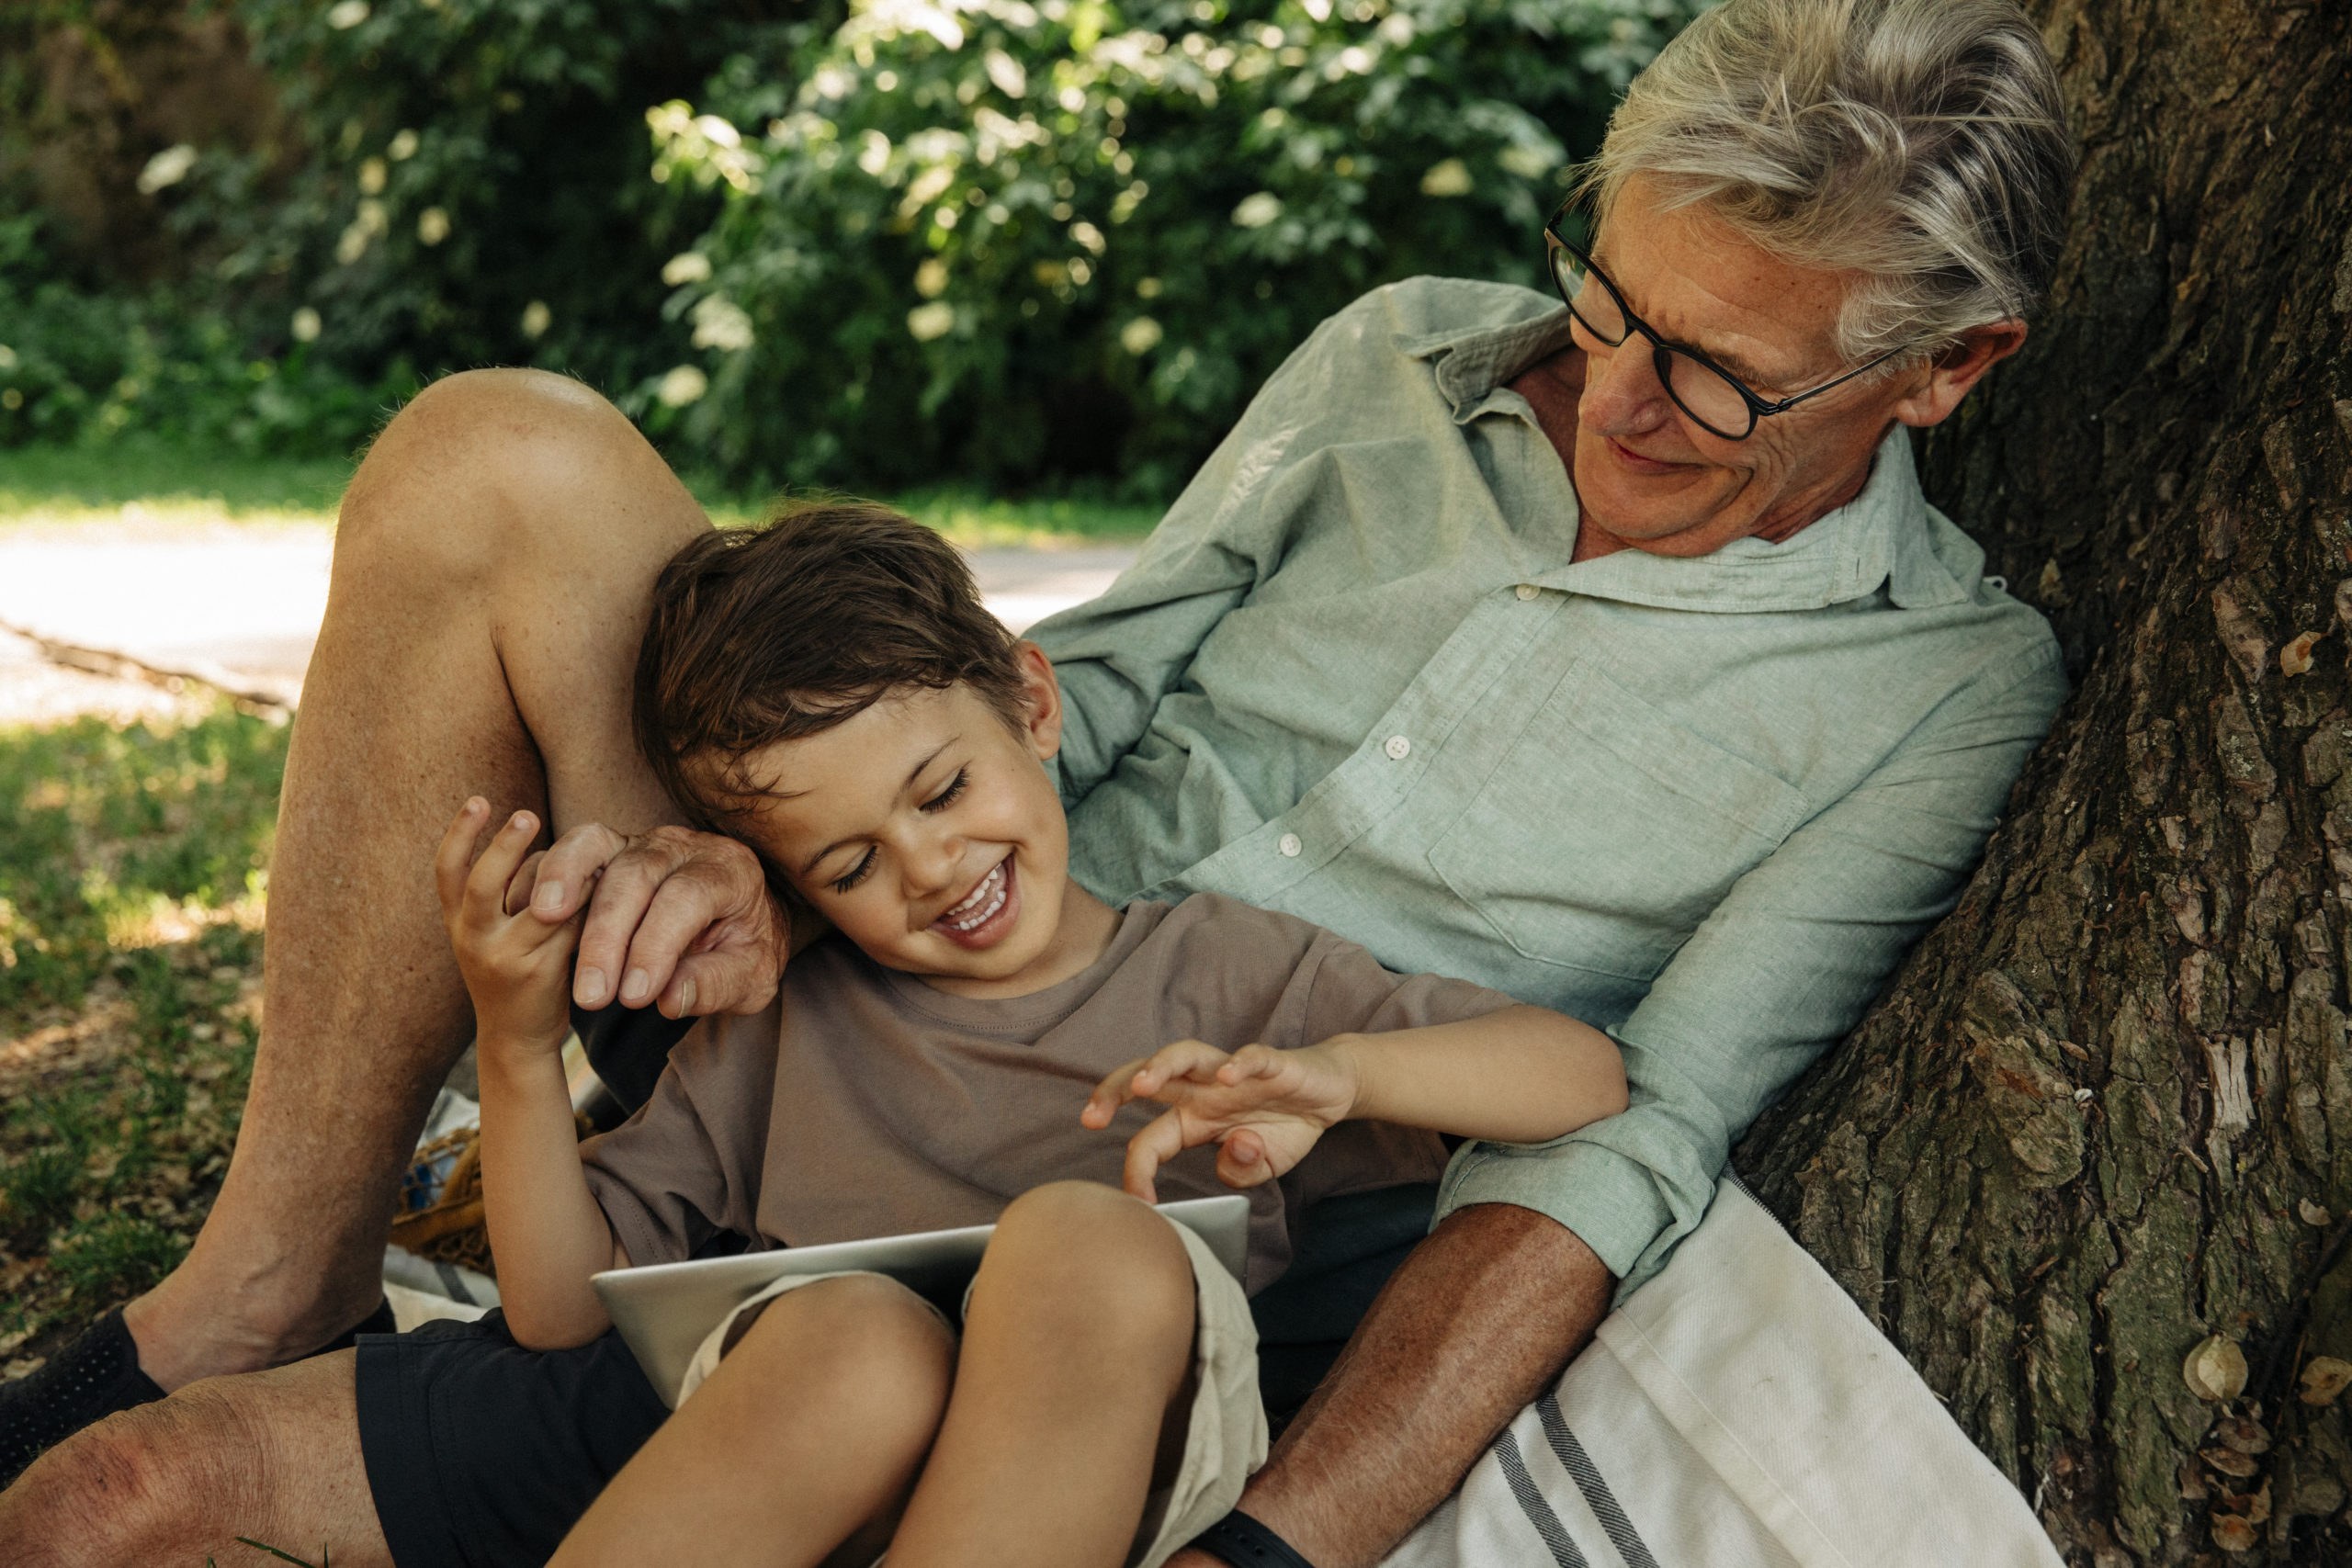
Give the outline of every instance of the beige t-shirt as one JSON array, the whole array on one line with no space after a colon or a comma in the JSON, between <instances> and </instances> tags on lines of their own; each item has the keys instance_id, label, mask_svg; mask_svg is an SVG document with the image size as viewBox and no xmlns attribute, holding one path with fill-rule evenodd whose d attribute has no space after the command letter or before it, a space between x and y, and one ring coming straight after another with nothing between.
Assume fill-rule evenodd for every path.
<instances>
[{"instance_id":1,"label":"beige t-shirt","mask_svg":"<svg viewBox=\"0 0 2352 1568\"><path fill-rule=\"evenodd\" d=\"M1130 904L1103 955L1080 975L1031 996L989 1001L955 997L875 964L844 940L831 937L792 959L775 1003L755 1017L704 1019L676 1047L651 1099L626 1124L582 1145L589 1184L633 1264L695 1257L725 1233L753 1247L810 1245L989 1223L1022 1190L1060 1178L1119 1184L1125 1142L1162 1108L1131 1104L1106 1131L1083 1128L1079 1112L1102 1076L1174 1040L1195 1037L1229 1050L1255 1042L1292 1049L1345 1032L1393 1031L1479 1016L1514 1004L1510 997L1464 981L1387 972L1354 943L1292 917L1201 893L1178 905ZM1333 1128L1285 1178L1253 1189L1247 1289L1263 1290L1289 1266L1296 1220L1317 1200L1341 1193L1438 1179L1447 1154L1435 1133L1352 1121ZM1159 1174L1161 1201L1218 1194L1214 1146L1187 1150Z\"/></svg>"}]
</instances>

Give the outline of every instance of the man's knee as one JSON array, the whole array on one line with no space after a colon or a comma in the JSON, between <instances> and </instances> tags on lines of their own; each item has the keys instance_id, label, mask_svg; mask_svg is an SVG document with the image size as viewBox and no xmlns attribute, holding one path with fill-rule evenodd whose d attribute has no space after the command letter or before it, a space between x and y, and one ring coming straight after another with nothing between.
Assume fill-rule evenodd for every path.
<instances>
[{"instance_id":1,"label":"man's knee","mask_svg":"<svg viewBox=\"0 0 2352 1568\"><path fill-rule=\"evenodd\" d=\"M652 455L628 419L594 390L569 378L532 369L483 369L455 373L428 386L390 419L374 442L344 498L337 536L338 554L364 554L370 574L425 570L438 582L461 583L522 551L540 552L558 544L545 536L582 510L564 502L585 488L609 485L619 471L640 469Z\"/></svg>"},{"instance_id":2,"label":"man's knee","mask_svg":"<svg viewBox=\"0 0 2352 1568\"><path fill-rule=\"evenodd\" d=\"M116 1564L164 1560L169 1554L199 1547L222 1531L252 1496L253 1479L263 1460L257 1434L237 1403L204 1384L163 1402L118 1414L72 1437L37 1461L0 1499L0 1538L10 1544L9 1563L26 1568L115 1568Z\"/></svg>"}]
</instances>

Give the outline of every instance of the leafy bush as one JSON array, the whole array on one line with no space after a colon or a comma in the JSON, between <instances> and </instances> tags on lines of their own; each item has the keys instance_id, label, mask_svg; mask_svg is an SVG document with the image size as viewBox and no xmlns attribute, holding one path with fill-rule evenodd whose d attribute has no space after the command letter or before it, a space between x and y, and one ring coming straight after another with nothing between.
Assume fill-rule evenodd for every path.
<instances>
[{"instance_id":1,"label":"leafy bush","mask_svg":"<svg viewBox=\"0 0 2352 1568\"><path fill-rule=\"evenodd\" d=\"M1623 85L1693 7L1688 0L831 0L780 19L734 0L225 0L279 85L282 143L163 148L139 181L192 270L161 288L68 286L21 219L0 228L0 443L151 429L253 449L345 449L424 373L495 362L567 369L616 396L686 464L729 479L899 488L949 479L1004 489L1090 477L1136 497L1167 494L1313 324L1377 282L1424 272L1535 279L1536 228Z\"/></svg>"},{"instance_id":2,"label":"leafy bush","mask_svg":"<svg viewBox=\"0 0 2352 1568\"><path fill-rule=\"evenodd\" d=\"M700 353L632 394L632 407L720 469L796 480L906 481L946 471L1016 485L1047 475L1115 473L1144 491L1167 491L1229 423L1247 396L1317 321L1378 282L1425 272L1534 280L1537 225L1566 186L1568 149L1589 151L1616 92L1685 15L1672 0L872 0L795 66L752 52L729 60L697 105L668 103L649 115L660 150L655 179L718 196L721 215L699 244L668 263L669 311Z\"/></svg>"}]
</instances>

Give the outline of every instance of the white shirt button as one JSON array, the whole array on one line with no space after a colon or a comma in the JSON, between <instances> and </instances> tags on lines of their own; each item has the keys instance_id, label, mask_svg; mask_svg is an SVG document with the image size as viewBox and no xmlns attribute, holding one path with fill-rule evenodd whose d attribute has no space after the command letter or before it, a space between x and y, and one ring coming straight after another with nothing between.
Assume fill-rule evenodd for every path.
<instances>
[{"instance_id":1,"label":"white shirt button","mask_svg":"<svg viewBox=\"0 0 2352 1568\"><path fill-rule=\"evenodd\" d=\"M1392 735L1384 742L1383 750L1387 757L1394 761L1402 761L1410 753L1411 742L1405 735Z\"/></svg>"},{"instance_id":2,"label":"white shirt button","mask_svg":"<svg viewBox=\"0 0 2352 1568\"><path fill-rule=\"evenodd\" d=\"M1515 586L1514 592L1518 600L1524 602L1531 601L1536 598L1540 592L1539 588L1531 583L1521 583Z\"/></svg>"},{"instance_id":3,"label":"white shirt button","mask_svg":"<svg viewBox=\"0 0 2352 1568\"><path fill-rule=\"evenodd\" d=\"M1277 847L1281 855L1289 858L1295 858L1300 855L1303 850L1303 842L1295 833L1286 833L1279 840Z\"/></svg>"}]
</instances>

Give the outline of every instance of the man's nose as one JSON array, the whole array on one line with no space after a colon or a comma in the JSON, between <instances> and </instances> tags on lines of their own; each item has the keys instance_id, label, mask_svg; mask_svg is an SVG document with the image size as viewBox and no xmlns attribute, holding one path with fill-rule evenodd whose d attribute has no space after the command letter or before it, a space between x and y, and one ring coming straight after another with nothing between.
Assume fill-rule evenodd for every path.
<instances>
[{"instance_id":1,"label":"man's nose","mask_svg":"<svg viewBox=\"0 0 2352 1568\"><path fill-rule=\"evenodd\" d=\"M1673 418L1673 405L1656 367L1650 344L1637 333L1630 333L1623 343L1601 355L1588 351L1586 385L1579 407L1579 420L1605 434L1615 435L1642 434L1654 430Z\"/></svg>"}]
</instances>

